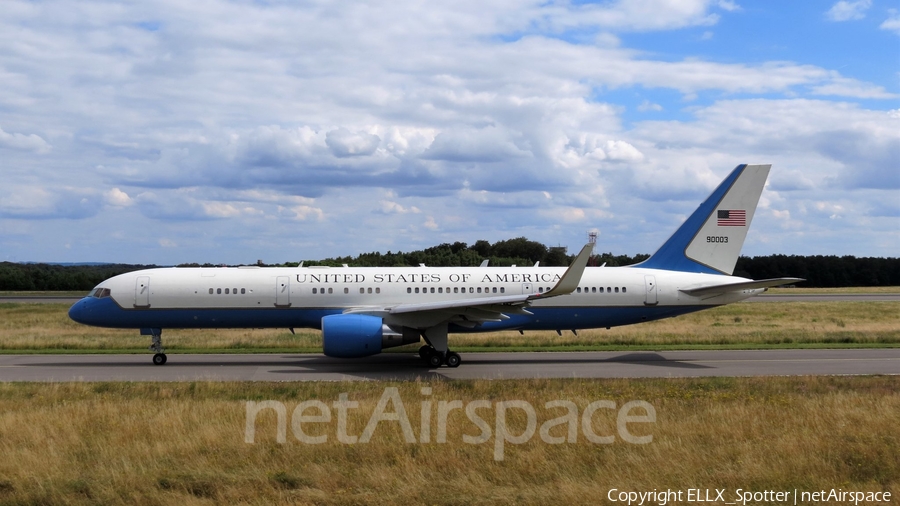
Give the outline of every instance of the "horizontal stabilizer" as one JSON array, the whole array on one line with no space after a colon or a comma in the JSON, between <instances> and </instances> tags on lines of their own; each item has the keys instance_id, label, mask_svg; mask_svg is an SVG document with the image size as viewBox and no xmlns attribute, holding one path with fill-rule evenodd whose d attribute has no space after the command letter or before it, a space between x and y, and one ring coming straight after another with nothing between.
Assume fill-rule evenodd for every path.
<instances>
[{"instance_id":1,"label":"horizontal stabilizer","mask_svg":"<svg viewBox=\"0 0 900 506\"><path fill-rule=\"evenodd\" d=\"M700 296L725 293L745 290L774 287L792 283L800 282L805 280L801 278L777 278L716 285L693 288L680 289L679 291L692 296Z\"/></svg>"}]
</instances>

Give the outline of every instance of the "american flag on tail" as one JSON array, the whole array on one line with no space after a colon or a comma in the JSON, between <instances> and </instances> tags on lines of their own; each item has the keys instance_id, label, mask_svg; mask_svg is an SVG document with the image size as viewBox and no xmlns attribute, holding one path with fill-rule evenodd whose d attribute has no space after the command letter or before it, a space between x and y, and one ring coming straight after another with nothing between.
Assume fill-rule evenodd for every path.
<instances>
[{"instance_id":1,"label":"american flag on tail","mask_svg":"<svg viewBox=\"0 0 900 506\"><path fill-rule=\"evenodd\" d=\"M746 226L746 210L717 210L717 226Z\"/></svg>"}]
</instances>

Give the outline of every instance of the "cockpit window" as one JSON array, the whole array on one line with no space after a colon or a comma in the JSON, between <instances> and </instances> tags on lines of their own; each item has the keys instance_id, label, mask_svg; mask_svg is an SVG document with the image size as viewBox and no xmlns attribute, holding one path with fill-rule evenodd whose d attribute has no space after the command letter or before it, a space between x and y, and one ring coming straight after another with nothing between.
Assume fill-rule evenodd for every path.
<instances>
[{"instance_id":1,"label":"cockpit window","mask_svg":"<svg viewBox=\"0 0 900 506\"><path fill-rule=\"evenodd\" d=\"M103 298L110 297L111 293L110 289L106 288L97 288L92 292L91 296L95 298Z\"/></svg>"}]
</instances>

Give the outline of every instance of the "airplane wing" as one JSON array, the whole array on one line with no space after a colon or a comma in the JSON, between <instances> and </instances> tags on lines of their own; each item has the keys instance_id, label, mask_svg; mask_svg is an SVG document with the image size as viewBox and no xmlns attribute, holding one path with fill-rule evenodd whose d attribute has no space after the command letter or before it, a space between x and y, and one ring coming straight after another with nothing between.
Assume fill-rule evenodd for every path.
<instances>
[{"instance_id":1,"label":"airplane wing","mask_svg":"<svg viewBox=\"0 0 900 506\"><path fill-rule=\"evenodd\" d=\"M806 281L801 278L789 278L775 278L769 279L708 286L701 286L694 288L683 288L678 290L688 295L695 296L715 295L744 290L773 287L802 281Z\"/></svg>"},{"instance_id":2,"label":"airplane wing","mask_svg":"<svg viewBox=\"0 0 900 506\"><path fill-rule=\"evenodd\" d=\"M570 294L578 286L592 251L593 244L586 244L553 288L547 292L534 294L507 295L416 303L409 303L380 308L352 308L345 312L349 313L376 314L386 316L390 315L389 319L395 322L407 321L414 324L408 326L421 327L420 321L451 320L455 323L474 326L478 323L489 321L501 321L509 318L508 314L531 314L526 309L535 300Z\"/></svg>"}]
</instances>

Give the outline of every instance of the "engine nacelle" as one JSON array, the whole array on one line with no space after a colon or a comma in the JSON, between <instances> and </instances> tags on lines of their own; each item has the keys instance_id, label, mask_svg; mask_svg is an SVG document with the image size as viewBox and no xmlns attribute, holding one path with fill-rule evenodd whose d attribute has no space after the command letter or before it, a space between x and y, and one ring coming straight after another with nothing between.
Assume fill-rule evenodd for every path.
<instances>
[{"instance_id":1,"label":"engine nacelle","mask_svg":"<svg viewBox=\"0 0 900 506\"><path fill-rule=\"evenodd\" d=\"M352 358L370 356L380 353L383 349L420 342L420 332L415 329L403 327L396 330L383 324L382 318L374 316L358 314L340 314L322 317L323 347L325 355L340 358Z\"/></svg>"},{"instance_id":2,"label":"engine nacelle","mask_svg":"<svg viewBox=\"0 0 900 506\"><path fill-rule=\"evenodd\" d=\"M369 315L353 314L326 315L322 320L323 346L324 355L341 358L352 358L369 356L381 353L383 336L382 329L383 323L381 318Z\"/></svg>"}]
</instances>

